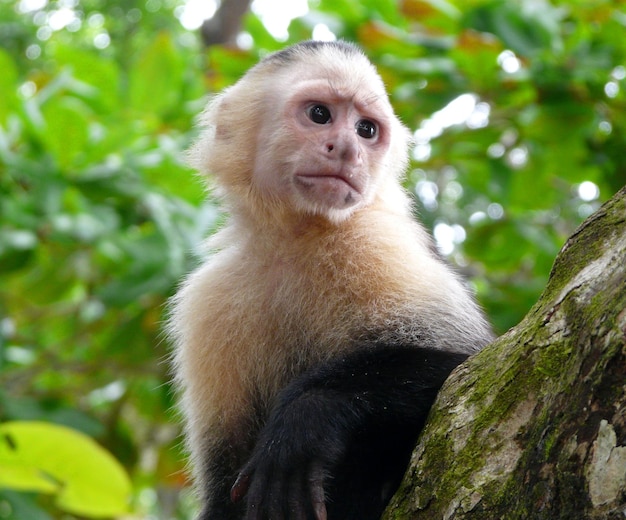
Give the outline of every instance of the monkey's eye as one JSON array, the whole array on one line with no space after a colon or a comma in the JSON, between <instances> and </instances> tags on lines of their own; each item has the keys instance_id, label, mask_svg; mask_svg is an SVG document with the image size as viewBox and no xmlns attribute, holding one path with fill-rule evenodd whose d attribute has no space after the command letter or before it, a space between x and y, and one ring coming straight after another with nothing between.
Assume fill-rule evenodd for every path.
<instances>
[{"instance_id":1,"label":"monkey's eye","mask_svg":"<svg viewBox=\"0 0 626 520\"><path fill-rule=\"evenodd\" d=\"M308 114L309 118L315 123L320 124L326 124L331 121L331 117L330 110L326 106L322 105L314 105L309 109Z\"/></svg>"},{"instance_id":2,"label":"monkey's eye","mask_svg":"<svg viewBox=\"0 0 626 520\"><path fill-rule=\"evenodd\" d=\"M361 137L368 139L375 137L377 130L376 124L373 122L365 119L357 122L356 125L356 133Z\"/></svg>"}]
</instances>

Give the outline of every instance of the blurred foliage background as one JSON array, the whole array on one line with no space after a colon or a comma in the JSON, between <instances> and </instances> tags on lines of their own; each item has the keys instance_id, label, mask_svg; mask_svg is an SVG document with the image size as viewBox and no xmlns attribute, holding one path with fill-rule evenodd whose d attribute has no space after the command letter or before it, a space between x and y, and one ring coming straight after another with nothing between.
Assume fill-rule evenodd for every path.
<instances>
[{"instance_id":1,"label":"blurred foliage background","mask_svg":"<svg viewBox=\"0 0 626 520\"><path fill-rule=\"evenodd\" d=\"M516 324L540 295L556 253L578 224L626 182L626 9L624 1L470 0L255 0L232 44L206 47L199 36L199 24L220 6L213 0L0 0L0 419L6 427L0 451L0 519L143 518L190 518L194 507L187 482L167 364L168 346L162 331L166 302L183 275L198 262L200 242L219 222L219 209L183 161L183 152L195 135L194 120L209 94L231 84L264 54L305 38L344 38L359 43L380 69L398 114L415 133L416 144L406 186L414 194L421 219L432 229L441 251L469 277L499 333ZM45 425L62 425L96 440L120 462L133 483L124 512L74 507L59 497L64 484L55 469L46 470L47 485L34 486L32 459L12 458L21 439L15 420L37 425L23 446L43 460L59 451ZM54 463L69 467L94 454L78 451Z\"/></svg>"}]
</instances>

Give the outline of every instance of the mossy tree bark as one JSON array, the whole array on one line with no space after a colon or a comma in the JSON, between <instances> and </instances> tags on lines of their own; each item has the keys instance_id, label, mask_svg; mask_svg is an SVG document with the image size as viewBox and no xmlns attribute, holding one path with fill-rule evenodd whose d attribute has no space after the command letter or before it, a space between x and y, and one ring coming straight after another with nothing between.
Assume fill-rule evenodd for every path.
<instances>
[{"instance_id":1,"label":"mossy tree bark","mask_svg":"<svg viewBox=\"0 0 626 520\"><path fill-rule=\"evenodd\" d=\"M384 519L535 519L624 519L626 514L626 186L584 223L566 243L555 262L546 290L524 320L453 373L442 390L413 458L403 484L386 513Z\"/></svg>"}]
</instances>

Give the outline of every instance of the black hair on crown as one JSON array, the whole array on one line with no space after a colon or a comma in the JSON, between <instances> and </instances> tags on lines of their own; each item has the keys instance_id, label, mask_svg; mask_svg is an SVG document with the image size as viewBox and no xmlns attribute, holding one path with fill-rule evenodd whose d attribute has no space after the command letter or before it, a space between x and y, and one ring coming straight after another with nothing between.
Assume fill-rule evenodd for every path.
<instances>
[{"instance_id":1,"label":"black hair on crown","mask_svg":"<svg viewBox=\"0 0 626 520\"><path fill-rule=\"evenodd\" d=\"M327 41L307 40L295 44L285 48L270 55L262 61L274 61L288 63L296 59L304 54L315 54L326 49L330 49L339 50L348 57L354 57L363 55L362 51L354 44L344 41Z\"/></svg>"}]
</instances>

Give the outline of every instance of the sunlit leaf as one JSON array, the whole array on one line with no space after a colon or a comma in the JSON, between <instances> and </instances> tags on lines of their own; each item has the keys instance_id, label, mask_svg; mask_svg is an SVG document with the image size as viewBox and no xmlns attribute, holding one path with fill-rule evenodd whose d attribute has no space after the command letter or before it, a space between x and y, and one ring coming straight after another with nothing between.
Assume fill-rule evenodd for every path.
<instances>
[{"instance_id":1,"label":"sunlit leaf","mask_svg":"<svg viewBox=\"0 0 626 520\"><path fill-rule=\"evenodd\" d=\"M0 48L0 71L3 71L0 75L0 122L4 121L11 110L16 108L17 104L17 98L18 74L15 63L11 57L7 52Z\"/></svg>"},{"instance_id":2,"label":"sunlit leaf","mask_svg":"<svg viewBox=\"0 0 626 520\"><path fill-rule=\"evenodd\" d=\"M86 84L95 87L96 92L88 101L105 112L115 109L118 103L119 87L119 70L114 62L101 56L94 52L66 45L60 45L56 51L56 57L60 66L70 68L73 77Z\"/></svg>"},{"instance_id":3,"label":"sunlit leaf","mask_svg":"<svg viewBox=\"0 0 626 520\"><path fill-rule=\"evenodd\" d=\"M162 31L156 36L137 58L133 66L130 76L130 86L128 98L131 106L138 112L148 115L162 115L169 109L173 109L177 99L183 76L184 66L175 48L170 35Z\"/></svg>"},{"instance_id":4,"label":"sunlit leaf","mask_svg":"<svg viewBox=\"0 0 626 520\"><path fill-rule=\"evenodd\" d=\"M122 514L127 511L131 487L129 478L122 466L90 437L66 427L42 422L15 422L0 424L0 486L18 490L29 490L55 495L55 501L59 508L80 515L92 517L104 517Z\"/></svg>"},{"instance_id":5,"label":"sunlit leaf","mask_svg":"<svg viewBox=\"0 0 626 520\"><path fill-rule=\"evenodd\" d=\"M89 139L88 120L86 110L78 100L67 97L52 100L45 104L42 110L46 123L42 136L50 151L57 160L59 165L64 168L71 167L84 149Z\"/></svg>"}]
</instances>

